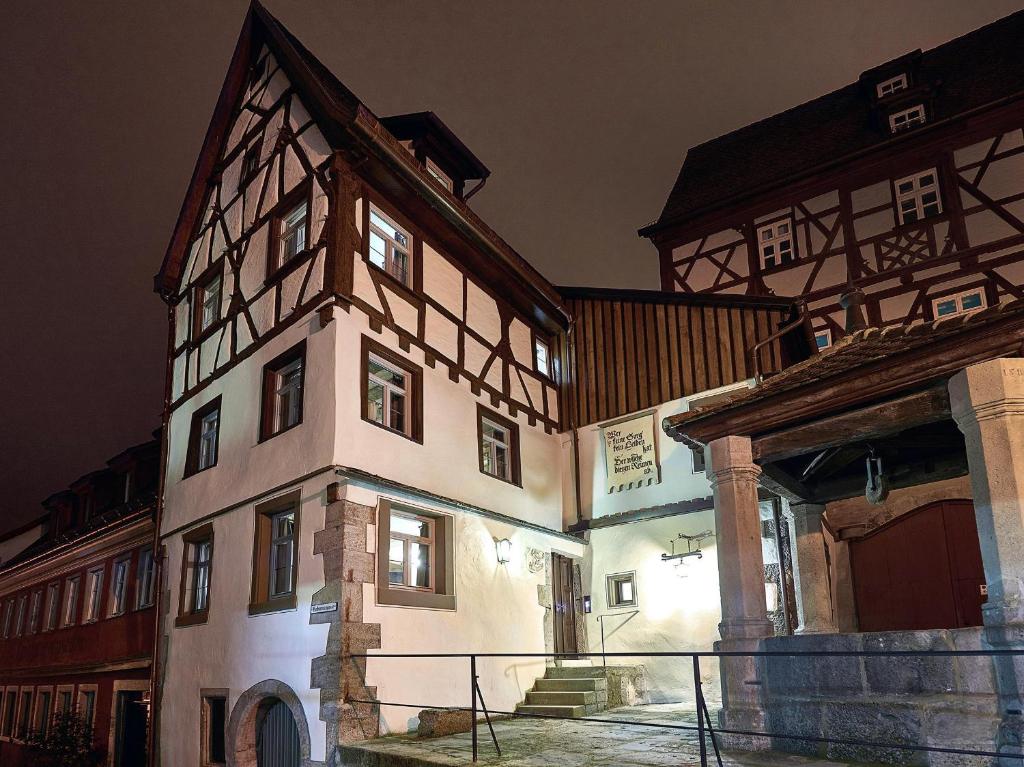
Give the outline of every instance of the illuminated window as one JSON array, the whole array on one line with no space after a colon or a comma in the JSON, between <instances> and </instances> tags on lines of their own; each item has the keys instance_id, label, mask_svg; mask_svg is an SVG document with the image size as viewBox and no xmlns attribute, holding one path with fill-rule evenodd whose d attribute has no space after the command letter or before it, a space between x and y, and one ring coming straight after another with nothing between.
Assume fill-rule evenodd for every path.
<instances>
[{"instance_id":1,"label":"illuminated window","mask_svg":"<svg viewBox=\"0 0 1024 767\"><path fill-rule=\"evenodd\" d=\"M390 585L418 589L433 590L435 526L435 519L406 512L392 511L390 517L390 531L388 565L388 579Z\"/></svg>"},{"instance_id":2,"label":"illuminated window","mask_svg":"<svg viewBox=\"0 0 1024 767\"><path fill-rule=\"evenodd\" d=\"M263 439L267 439L302 423L304 387L305 343L302 342L268 364L264 369L263 398L263 408L261 422L261 434Z\"/></svg>"},{"instance_id":3,"label":"illuminated window","mask_svg":"<svg viewBox=\"0 0 1024 767\"><path fill-rule=\"evenodd\" d=\"M539 338L535 338L534 346L535 358L535 366L536 370L549 378L551 374L550 369L549 347L547 343Z\"/></svg>"},{"instance_id":4,"label":"illuminated window","mask_svg":"<svg viewBox=\"0 0 1024 767\"><path fill-rule=\"evenodd\" d=\"M897 92L904 90L908 87L908 81L906 73L902 73L894 77L878 83L876 87L876 92L879 98L884 98Z\"/></svg>"},{"instance_id":5,"label":"illuminated window","mask_svg":"<svg viewBox=\"0 0 1024 767\"><path fill-rule=\"evenodd\" d=\"M406 231L394 223L375 207L371 206L369 213L370 230L369 235L369 252L368 256L370 263L393 277L403 284L409 285L411 281L411 238Z\"/></svg>"},{"instance_id":6,"label":"illuminated window","mask_svg":"<svg viewBox=\"0 0 1024 767\"><path fill-rule=\"evenodd\" d=\"M928 217L938 215L942 211L939 193L938 179L935 168L927 171L900 179L895 182L895 187L897 199L897 208L900 224L912 223Z\"/></svg>"},{"instance_id":7,"label":"illuminated window","mask_svg":"<svg viewBox=\"0 0 1024 767\"><path fill-rule=\"evenodd\" d=\"M612 574L606 577L608 608L634 607L638 604L634 572Z\"/></svg>"},{"instance_id":8,"label":"illuminated window","mask_svg":"<svg viewBox=\"0 0 1024 767\"><path fill-rule=\"evenodd\" d=\"M377 557L376 588L378 604L408 606L448 610L456 610L455 583L455 531L452 517L417 508L403 507L381 498L377 518L377 551L382 554Z\"/></svg>"},{"instance_id":9,"label":"illuminated window","mask_svg":"<svg viewBox=\"0 0 1024 767\"><path fill-rule=\"evenodd\" d=\"M757 238L762 267L766 269L789 263L795 260L795 254L792 219L788 218L757 228Z\"/></svg>"},{"instance_id":10,"label":"illuminated window","mask_svg":"<svg viewBox=\"0 0 1024 767\"><path fill-rule=\"evenodd\" d=\"M299 514L300 493L291 493L286 496L274 499L256 507L253 571L249 609L250 614L292 609L297 606L296 595L298 566Z\"/></svg>"},{"instance_id":11,"label":"illuminated window","mask_svg":"<svg viewBox=\"0 0 1024 767\"><path fill-rule=\"evenodd\" d=\"M492 411L479 407L478 417L479 429L480 471L485 474L519 485L519 450L518 427L512 422Z\"/></svg>"},{"instance_id":12,"label":"illuminated window","mask_svg":"<svg viewBox=\"0 0 1024 767\"><path fill-rule=\"evenodd\" d=\"M932 300L933 315L937 319L976 312L986 308L987 304L983 288L975 288L961 293L939 297Z\"/></svg>"},{"instance_id":13,"label":"illuminated window","mask_svg":"<svg viewBox=\"0 0 1024 767\"><path fill-rule=\"evenodd\" d=\"M924 107L921 103L910 108L893 113L889 117L890 130L894 133L911 128L917 125L924 124L926 120Z\"/></svg>"}]
</instances>

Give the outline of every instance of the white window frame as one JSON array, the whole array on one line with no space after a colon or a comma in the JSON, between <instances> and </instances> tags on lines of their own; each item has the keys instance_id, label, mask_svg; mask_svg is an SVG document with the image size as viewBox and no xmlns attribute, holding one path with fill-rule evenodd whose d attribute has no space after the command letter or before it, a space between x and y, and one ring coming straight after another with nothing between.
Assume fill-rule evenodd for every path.
<instances>
[{"instance_id":1,"label":"white window frame","mask_svg":"<svg viewBox=\"0 0 1024 767\"><path fill-rule=\"evenodd\" d=\"M131 555L125 555L114 560L112 565L108 617L114 617L124 614L127 610L128 585L131 568Z\"/></svg>"},{"instance_id":2,"label":"white window frame","mask_svg":"<svg viewBox=\"0 0 1024 767\"><path fill-rule=\"evenodd\" d=\"M934 319L943 319L970 314L982 311L988 307L985 291L983 287L974 287L957 293L940 296L932 299L932 310ZM956 311L939 316L938 309L939 304L954 300L956 307ZM981 303L978 307L964 308L963 303L965 298L979 295Z\"/></svg>"},{"instance_id":3,"label":"white window frame","mask_svg":"<svg viewBox=\"0 0 1024 767\"><path fill-rule=\"evenodd\" d=\"M274 373L273 411L272 420L272 434L276 434L298 424L301 420L301 405L304 374L304 361L301 356L284 365Z\"/></svg>"},{"instance_id":4,"label":"white window frame","mask_svg":"<svg viewBox=\"0 0 1024 767\"><path fill-rule=\"evenodd\" d=\"M140 550L136 571L136 585L135 606L137 610L151 607L155 602L155 560L152 547L148 547Z\"/></svg>"},{"instance_id":5,"label":"white window frame","mask_svg":"<svg viewBox=\"0 0 1024 767\"><path fill-rule=\"evenodd\" d=\"M23 593L17 597L16 601L17 605L15 613L14 630L14 637L21 637L25 632L25 624L28 608L28 594Z\"/></svg>"},{"instance_id":6,"label":"white window frame","mask_svg":"<svg viewBox=\"0 0 1024 767\"><path fill-rule=\"evenodd\" d=\"M372 203L369 207L369 224L370 232L367 258L372 265L388 274L404 285L410 286L413 272L413 238L405 228L396 224L393 218L387 215ZM378 249L373 247L373 234L384 242L384 252L380 253ZM396 252L404 257L404 266L400 269L398 265L401 259L396 257ZM405 242L400 241L404 238Z\"/></svg>"},{"instance_id":7,"label":"white window frame","mask_svg":"<svg viewBox=\"0 0 1024 767\"><path fill-rule=\"evenodd\" d=\"M6 639L10 637L14 611L15 601L14 599L9 599L4 603L3 610L3 619L2 636L1 638Z\"/></svg>"},{"instance_id":8,"label":"white window frame","mask_svg":"<svg viewBox=\"0 0 1024 767\"><path fill-rule=\"evenodd\" d=\"M452 178L442 170L428 156L425 162L425 166L428 174L446 188L447 192L453 192L454 188L454 183Z\"/></svg>"},{"instance_id":9,"label":"white window frame","mask_svg":"<svg viewBox=\"0 0 1024 767\"><path fill-rule=\"evenodd\" d=\"M77 624L78 614L78 609L77 605L79 593L81 588L81 576L77 574L64 579L64 591L62 600L61 623L61 628L65 628L73 626Z\"/></svg>"},{"instance_id":10,"label":"white window frame","mask_svg":"<svg viewBox=\"0 0 1024 767\"><path fill-rule=\"evenodd\" d=\"M760 262L762 269L770 269L787 264L794 263L797 259L794 225L792 216L788 216L757 227L756 232L757 245ZM778 231L785 225L787 231L783 232ZM769 248L773 249L771 254L765 254ZM768 264L769 259L773 259L775 263Z\"/></svg>"},{"instance_id":11,"label":"white window frame","mask_svg":"<svg viewBox=\"0 0 1024 767\"><path fill-rule=\"evenodd\" d=\"M403 579L401 583L393 583L388 577L388 588L397 588L434 593L436 586L435 575L437 530L436 519L428 516L392 509L390 513L389 531L388 570L390 575L390 544L401 543L403 550ZM425 546L427 550L428 586L419 586L415 584L415 567L411 553L414 545ZM407 519L426 525L428 532L427 536L418 536L396 531L393 521L396 517Z\"/></svg>"},{"instance_id":12,"label":"white window frame","mask_svg":"<svg viewBox=\"0 0 1024 767\"><path fill-rule=\"evenodd\" d=\"M638 595L636 585L636 571L630 571L606 575L607 604L609 609L620 609L638 606ZM628 598L620 596L620 586L624 584L628 584L630 596Z\"/></svg>"},{"instance_id":13,"label":"white window frame","mask_svg":"<svg viewBox=\"0 0 1024 767\"><path fill-rule=\"evenodd\" d=\"M271 536L269 553L268 584L268 594L270 599L291 595L295 590L296 580L294 570L296 563L296 544L295 535L297 527L296 511L293 506L270 515ZM284 590L276 591L277 581L276 575L279 563L279 548L283 545L287 547L288 557L286 586ZM278 536L278 521L291 517L291 531Z\"/></svg>"},{"instance_id":14,"label":"white window frame","mask_svg":"<svg viewBox=\"0 0 1024 767\"><path fill-rule=\"evenodd\" d=\"M44 632L56 630L60 626L61 608L61 585L59 581L55 581L47 584L46 589L46 601L43 620L42 631Z\"/></svg>"},{"instance_id":15,"label":"white window frame","mask_svg":"<svg viewBox=\"0 0 1024 767\"><path fill-rule=\"evenodd\" d=\"M548 342L538 337L534 337L534 355L535 369L546 377L551 378L551 367L550 346Z\"/></svg>"},{"instance_id":16,"label":"white window frame","mask_svg":"<svg viewBox=\"0 0 1024 767\"><path fill-rule=\"evenodd\" d=\"M38 633L40 629L40 621L42 609L43 595L43 589L36 589L31 594L28 622L26 629L26 633L30 635Z\"/></svg>"},{"instance_id":17,"label":"white window frame","mask_svg":"<svg viewBox=\"0 0 1024 767\"><path fill-rule=\"evenodd\" d=\"M34 709L32 716L33 729L37 731L41 731L45 734L48 733L52 722L54 701L55 698L53 686L42 686L37 688L35 698ZM44 696L46 696L49 704L48 711L42 706Z\"/></svg>"},{"instance_id":18,"label":"white window frame","mask_svg":"<svg viewBox=\"0 0 1024 767\"><path fill-rule=\"evenodd\" d=\"M101 617L101 608L103 589L104 569L103 565L89 569L86 575L86 591L83 609L82 624L97 622Z\"/></svg>"},{"instance_id":19,"label":"white window frame","mask_svg":"<svg viewBox=\"0 0 1024 767\"><path fill-rule=\"evenodd\" d=\"M900 73L899 75L880 82L876 86L876 93L879 98L884 98L900 91L907 89L909 83L908 78L906 73Z\"/></svg>"},{"instance_id":20,"label":"white window frame","mask_svg":"<svg viewBox=\"0 0 1024 767\"><path fill-rule=\"evenodd\" d=\"M212 557L213 545L210 537L187 543L189 547L190 588L188 595L188 605L187 614L201 613L208 610L210 598L210 577L212 566ZM205 554L205 558L200 558Z\"/></svg>"},{"instance_id":21,"label":"white window frame","mask_svg":"<svg viewBox=\"0 0 1024 767\"><path fill-rule=\"evenodd\" d=\"M370 420L390 430L408 436L412 435L412 420L411 416L409 382L411 378L411 374L403 368L388 362L372 352L368 352L367 375L368 379L367 400L367 414ZM381 418L378 419L372 411L372 404L370 398L370 387L379 387L384 391L381 406ZM406 386L400 386L392 381L387 381L370 370L369 362L385 369L395 376L401 376ZM403 428L399 429L392 425L392 404L395 397L401 397L402 405L402 424Z\"/></svg>"},{"instance_id":22,"label":"white window frame","mask_svg":"<svg viewBox=\"0 0 1024 767\"><path fill-rule=\"evenodd\" d=\"M831 347L833 343L831 328L826 328L814 332L814 336L817 349L820 351ZM823 344L819 343L819 338L825 338L825 343Z\"/></svg>"},{"instance_id":23,"label":"white window frame","mask_svg":"<svg viewBox=\"0 0 1024 767\"><path fill-rule=\"evenodd\" d=\"M197 291L199 294L198 309L200 313L199 332L201 333L220 320L223 288L223 275L217 272L206 283L199 286Z\"/></svg>"},{"instance_id":24,"label":"white window frame","mask_svg":"<svg viewBox=\"0 0 1024 767\"><path fill-rule=\"evenodd\" d=\"M926 122L926 116L924 104L917 104L908 108L893 113L889 115L889 126L892 133L896 133L913 128Z\"/></svg>"},{"instance_id":25,"label":"white window frame","mask_svg":"<svg viewBox=\"0 0 1024 767\"><path fill-rule=\"evenodd\" d=\"M513 454L514 446L511 430L505 425L495 421L481 414L481 444L480 448L486 457L482 463L483 473L510 482L514 480ZM498 466L497 455L500 448L505 450L505 457L504 461L505 473L487 470L487 459L489 459L492 468ZM492 430L499 430L507 436L503 441L492 435L487 435L486 426L490 426Z\"/></svg>"},{"instance_id":26,"label":"white window frame","mask_svg":"<svg viewBox=\"0 0 1024 767\"><path fill-rule=\"evenodd\" d=\"M196 459L196 472L216 465L218 445L220 408L216 407L201 417L199 425L198 448Z\"/></svg>"},{"instance_id":27,"label":"white window frame","mask_svg":"<svg viewBox=\"0 0 1024 767\"><path fill-rule=\"evenodd\" d=\"M278 261L277 266L281 267L300 255L307 247L308 200L304 199L280 218L280 230L278 246ZM290 243L294 243L294 247L290 247Z\"/></svg>"},{"instance_id":28,"label":"white window frame","mask_svg":"<svg viewBox=\"0 0 1024 767\"><path fill-rule=\"evenodd\" d=\"M923 219L942 214L941 192L937 168L932 168L909 176L903 177L894 181L897 216L900 225L919 223ZM915 218L908 220L907 215L912 213ZM930 175L932 181L928 183L924 182Z\"/></svg>"}]
</instances>

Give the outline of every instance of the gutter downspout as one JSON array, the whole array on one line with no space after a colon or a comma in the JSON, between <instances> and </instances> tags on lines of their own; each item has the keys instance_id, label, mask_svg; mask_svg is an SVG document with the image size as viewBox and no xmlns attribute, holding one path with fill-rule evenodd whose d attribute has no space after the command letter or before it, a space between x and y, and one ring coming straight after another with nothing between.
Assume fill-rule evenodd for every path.
<instances>
[{"instance_id":1,"label":"gutter downspout","mask_svg":"<svg viewBox=\"0 0 1024 767\"><path fill-rule=\"evenodd\" d=\"M462 198L463 202L468 202L469 199L483 188L487 181L487 177L483 177L479 182L476 186L475 186L467 193Z\"/></svg>"},{"instance_id":2,"label":"gutter downspout","mask_svg":"<svg viewBox=\"0 0 1024 767\"><path fill-rule=\"evenodd\" d=\"M160 767L159 743L159 704L162 694L160 673L163 620L163 555L161 547L160 531L163 513L169 438L169 424L173 365L172 358L174 343L174 308L166 296L162 296L168 306L168 327L164 398L161 421L160 472L155 510L153 547L154 587L154 628L153 649L149 684L150 706L149 729L147 740L147 754L149 767Z\"/></svg>"},{"instance_id":3,"label":"gutter downspout","mask_svg":"<svg viewBox=\"0 0 1024 767\"><path fill-rule=\"evenodd\" d=\"M570 371L576 369L573 363L576 359L575 352L575 338L576 316L570 316L569 328L566 333L566 369L564 378L569 391L569 424L572 435L573 455L573 472L576 520L578 525L582 525L583 521L581 490L581 483L579 437L579 433L576 421L577 400L576 395L576 380L575 376L570 377Z\"/></svg>"}]
</instances>

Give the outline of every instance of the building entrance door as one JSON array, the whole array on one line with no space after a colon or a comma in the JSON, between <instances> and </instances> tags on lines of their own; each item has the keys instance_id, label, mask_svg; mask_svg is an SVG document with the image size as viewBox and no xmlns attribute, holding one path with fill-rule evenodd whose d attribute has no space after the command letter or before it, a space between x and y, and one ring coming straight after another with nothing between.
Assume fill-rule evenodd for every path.
<instances>
[{"instance_id":1,"label":"building entrance door","mask_svg":"<svg viewBox=\"0 0 1024 767\"><path fill-rule=\"evenodd\" d=\"M117 694L116 709L116 726L115 763L116 767L143 767L147 764L146 755L147 708L143 702L143 693L139 691L122 691Z\"/></svg>"},{"instance_id":2,"label":"building entrance door","mask_svg":"<svg viewBox=\"0 0 1024 767\"><path fill-rule=\"evenodd\" d=\"M268 706L262 720L258 722L257 743L257 767L299 767L301 761L298 729L293 716L286 704L279 699L273 698L268 701Z\"/></svg>"},{"instance_id":3,"label":"building entrance door","mask_svg":"<svg viewBox=\"0 0 1024 767\"><path fill-rule=\"evenodd\" d=\"M554 652L559 653L576 653L579 649L577 630L577 614L574 581L574 561L570 558L553 552L552 557L553 610L554 628Z\"/></svg>"},{"instance_id":4,"label":"building entrance door","mask_svg":"<svg viewBox=\"0 0 1024 767\"><path fill-rule=\"evenodd\" d=\"M859 628L861 632L878 631L943 629L979 626L982 622L983 589L985 582L973 504L966 500L948 500L928 504L897 518L860 539L851 542L850 553Z\"/></svg>"}]
</instances>

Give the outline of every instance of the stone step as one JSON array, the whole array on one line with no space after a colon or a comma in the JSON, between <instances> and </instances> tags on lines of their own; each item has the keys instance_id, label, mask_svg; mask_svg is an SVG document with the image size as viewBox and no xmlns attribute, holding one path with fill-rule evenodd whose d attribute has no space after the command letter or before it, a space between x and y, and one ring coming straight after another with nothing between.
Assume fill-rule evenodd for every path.
<instances>
[{"instance_id":1,"label":"stone step","mask_svg":"<svg viewBox=\"0 0 1024 767\"><path fill-rule=\"evenodd\" d=\"M526 704L531 705L548 705L563 706L592 705L598 702L595 692L579 692L563 691L549 692L541 691L528 691L526 695Z\"/></svg>"},{"instance_id":2,"label":"stone step","mask_svg":"<svg viewBox=\"0 0 1024 767\"><path fill-rule=\"evenodd\" d=\"M578 692L603 691L607 689L607 681L603 678L566 678L562 679L540 678L534 682L534 690L540 692Z\"/></svg>"},{"instance_id":3,"label":"stone step","mask_svg":"<svg viewBox=\"0 0 1024 767\"><path fill-rule=\"evenodd\" d=\"M553 705L541 705L519 704L516 708L517 713L554 717L572 718L576 718L584 716L587 708L583 705L571 705L567 706Z\"/></svg>"},{"instance_id":4,"label":"stone step","mask_svg":"<svg viewBox=\"0 0 1024 767\"><path fill-rule=\"evenodd\" d=\"M556 667L550 666L545 669L544 678L549 679L591 678L605 678L605 673L603 668L599 667Z\"/></svg>"}]
</instances>

